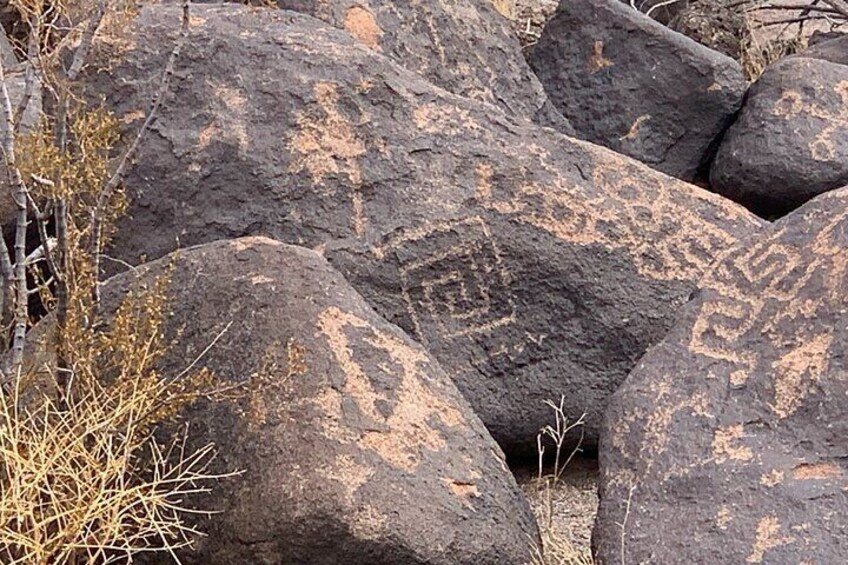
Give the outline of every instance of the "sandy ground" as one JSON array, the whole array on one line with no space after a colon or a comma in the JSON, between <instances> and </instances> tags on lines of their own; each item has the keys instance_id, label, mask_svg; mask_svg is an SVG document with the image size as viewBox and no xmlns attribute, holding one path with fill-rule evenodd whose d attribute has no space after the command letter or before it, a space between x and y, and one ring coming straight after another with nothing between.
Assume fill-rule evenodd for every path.
<instances>
[{"instance_id":1,"label":"sandy ground","mask_svg":"<svg viewBox=\"0 0 848 565\"><path fill-rule=\"evenodd\" d=\"M536 515L545 545L544 565L581 565L590 563L590 547L591 531L598 505L597 488L598 475L597 460L586 458L576 458L568 465L558 481L549 487L550 482L544 478L539 481L537 469L523 468L514 470L520 486L526 495Z\"/></svg>"}]
</instances>

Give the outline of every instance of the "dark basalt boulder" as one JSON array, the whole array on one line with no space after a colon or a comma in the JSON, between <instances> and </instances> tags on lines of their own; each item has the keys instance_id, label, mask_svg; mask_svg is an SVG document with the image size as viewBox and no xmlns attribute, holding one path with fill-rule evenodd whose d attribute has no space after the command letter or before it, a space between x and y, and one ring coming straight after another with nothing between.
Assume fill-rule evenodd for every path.
<instances>
[{"instance_id":1,"label":"dark basalt boulder","mask_svg":"<svg viewBox=\"0 0 848 565\"><path fill-rule=\"evenodd\" d=\"M548 100L543 87L526 62L510 22L497 12L490 0L428 0L424 2L399 2L395 0L276 0L279 8L309 15L345 31L375 52L387 56L405 68L419 74L430 82L455 94L496 105L510 114L529 119L572 136L574 129ZM221 3L221 0L208 0L204 3ZM169 0L176 4L182 0Z\"/></svg>"},{"instance_id":2,"label":"dark basalt boulder","mask_svg":"<svg viewBox=\"0 0 848 565\"><path fill-rule=\"evenodd\" d=\"M751 89L737 120L724 137L712 166L710 176L712 188L717 192L745 205L763 216L778 216L786 213L819 194L848 184L848 66L826 61L823 48L816 59L805 55L788 57L769 67Z\"/></svg>"},{"instance_id":3,"label":"dark basalt boulder","mask_svg":"<svg viewBox=\"0 0 848 565\"><path fill-rule=\"evenodd\" d=\"M661 343L650 350L614 395L605 418L600 447L600 506L593 537L597 560L605 565L632 563L848 563L848 349L848 188L821 196L773 225L768 231L739 244L710 270L676 325Z\"/></svg>"},{"instance_id":4,"label":"dark basalt boulder","mask_svg":"<svg viewBox=\"0 0 848 565\"><path fill-rule=\"evenodd\" d=\"M730 58L713 51L645 16L619 0L567 0L562 2L533 50L530 61L555 107L569 119L578 136L639 160L660 171L685 180L693 180L709 165L717 140L730 123L741 105L747 86L739 64Z\"/></svg>"},{"instance_id":5,"label":"dark basalt boulder","mask_svg":"<svg viewBox=\"0 0 848 565\"><path fill-rule=\"evenodd\" d=\"M298 13L227 6L195 8L196 21L176 70L172 91L125 181L132 197L128 218L121 222L109 256L133 263L162 256L179 246L258 233L319 250L382 315L411 334L440 361L499 443L509 452L534 451L536 433L551 417L544 401L566 395L567 414L573 419L587 411L587 445L594 445L605 402L644 351L664 334L701 275L720 252L762 224L742 208L715 195L670 178L615 153L509 116L491 106L447 93L354 41L349 35ZM146 8L121 48L97 43L98 58L118 62L106 72L89 71L85 78L90 94L127 119L132 135L147 105L179 25L173 8Z\"/></svg>"},{"instance_id":6,"label":"dark basalt boulder","mask_svg":"<svg viewBox=\"0 0 848 565\"><path fill-rule=\"evenodd\" d=\"M184 504L218 513L195 519L204 533L194 550L180 550L179 559L185 564L248 563L329 565L338 563L476 565L526 564L539 537L530 509L504 462L504 456L439 364L398 328L381 319L325 260L312 251L256 237L215 242L183 251L108 280L103 289L104 312L114 311L128 290L150 284L167 274L170 317L165 325L166 340L177 339L158 365L162 376L178 375L205 350L199 365L209 368L224 387L250 383L231 400L200 402L182 413L190 441L188 451L213 443L218 455L212 472L244 471L241 475L214 483L211 493L191 496ZM173 563L170 555L161 556L161 563Z\"/></svg>"}]
</instances>

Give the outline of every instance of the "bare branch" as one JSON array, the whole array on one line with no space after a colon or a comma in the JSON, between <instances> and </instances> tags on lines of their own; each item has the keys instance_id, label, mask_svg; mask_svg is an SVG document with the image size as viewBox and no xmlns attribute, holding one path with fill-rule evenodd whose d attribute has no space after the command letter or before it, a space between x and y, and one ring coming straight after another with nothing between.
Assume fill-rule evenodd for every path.
<instances>
[{"instance_id":1,"label":"bare branch","mask_svg":"<svg viewBox=\"0 0 848 565\"><path fill-rule=\"evenodd\" d=\"M94 36L102 21L106 11L106 0L100 0L88 22L88 24L84 32L79 45L76 50L71 65L66 74L69 81L76 80L84 65L92 45Z\"/></svg>"},{"instance_id":2,"label":"bare branch","mask_svg":"<svg viewBox=\"0 0 848 565\"><path fill-rule=\"evenodd\" d=\"M123 180L128 168L153 122L170 88L170 83L173 76L176 62L187 40L189 32L190 15L189 0L183 0L181 29L176 43L168 58L158 90L146 118L134 139L120 161L114 173L98 195L94 215L92 234L91 249L97 281L95 282L94 295L95 303L99 305L100 291L99 273L100 267L100 256L102 252L102 222L105 209Z\"/></svg>"},{"instance_id":3,"label":"bare branch","mask_svg":"<svg viewBox=\"0 0 848 565\"><path fill-rule=\"evenodd\" d=\"M22 361L27 322L27 288L25 258L27 218L27 191L17 163L15 148L15 135L13 129L14 115L6 81L5 71L0 60L0 90L2 94L2 108L7 128L3 142L3 152L8 176L17 209L14 251L15 251L15 265L11 278L7 270L8 252L0 259L0 267L4 272L5 289L8 293L10 283L15 290L14 329L11 353L11 358L6 360L8 365L3 373L7 375L16 373Z\"/></svg>"},{"instance_id":4,"label":"bare branch","mask_svg":"<svg viewBox=\"0 0 848 565\"><path fill-rule=\"evenodd\" d=\"M38 58L38 25L30 33L28 44L27 58L25 63L26 67L25 84L24 93L18 105L14 115L12 128L14 132L18 132L26 110L30 103L34 89L36 80L36 75L35 62Z\"/></svg>"}]
</instances>

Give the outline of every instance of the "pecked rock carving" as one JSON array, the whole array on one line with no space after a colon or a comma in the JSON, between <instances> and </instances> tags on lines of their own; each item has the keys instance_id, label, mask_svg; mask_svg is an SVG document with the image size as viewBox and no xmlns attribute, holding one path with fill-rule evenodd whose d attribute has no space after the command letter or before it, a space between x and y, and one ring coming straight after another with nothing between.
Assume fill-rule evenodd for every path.
<instances>
[{"instance_id":1,"label":"pecked rock carving","mask_svg":"<svg viewBox=\"0 0 848 565\"><path fill-rule=\"evenodd\" d=\"M210 492L192 500L199 507L221 512L200 519L208 536L198 539L197 549L180 551L182 563L375 563L525 565L538 535L532 514L504 462L504 456L438 363L402 331L379 317L330 265L316 253L261 237L248 237L196 246L110 279L104 287L104 308L110 312L127 290L170 272L169 297L173 314L165 327L168 338L179 336L161 362L163 370L175 375L214 340L202 363L224 382L247 385L228 400L197 404L184 413L191 440L200 446L215 442L218 471L242 470L243 475L222 481Z\"/></svg>"},{"instance_id":2,"label":"pecked rock carving","mask_svg":"<svg viewBox=\"0 0 848 565\"><path fill-rule=\"evenodd\" d=\"M848 289L848 190L842 189L816 198L757 237L735 246L710 268L695 296L665 339L646 354L611 401L600 438L601 504L592 540L600 560L607 565L621 564L621 520L628 514L624 543L627 562L692 563L709 550L711 561L723 563L833 563L845 561L848 526L842 517L848 509L848 445L848 370L845 360Z\"/></svg>"}]
</instances>

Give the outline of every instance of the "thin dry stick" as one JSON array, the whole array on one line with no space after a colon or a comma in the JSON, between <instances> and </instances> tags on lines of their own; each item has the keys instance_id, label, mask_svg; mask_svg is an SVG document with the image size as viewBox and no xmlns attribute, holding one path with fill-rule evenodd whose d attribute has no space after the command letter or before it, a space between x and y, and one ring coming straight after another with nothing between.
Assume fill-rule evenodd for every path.
<instances>
[{"instance_id":1,"label":"thin dry stick","mask_svg":"<svg viewBox=\"0 0 848 565\"><path fill-rule=\"evenodd\" d=\"M33 94L36 78L35 62L38 58L38 36L40 28L40 18L35 25L31 27L27 51L25 83L24 93L14 113L13 126L13 131L18 131L25 112L30 103Z\"/></svg>"},{"instance_id":2,"label":"thin dry stick","mask_svg":"<svg viewBox=\"0 0 848 565\"><path fill-rule=\"evenodd\" d=\"M636 488L636 484L631 484L628 495L625 508L625 514L623 519L619 526L621 530L620 545L620 561L621 565L626 565L626 526L629 516L631 508L632 498Z\"/></svg>"},{"instance_id":3,"label":"thin dry stick","mask_svg":"<svg viewBox=\"0 0 848 565\"><path fill-rule=\"evenodd\" d=\"M823 2L836 11L844 18L848 19L848 3L843 0L823 0Z\"/></svg>"},{"instance_id":4,"label":"thin dry stick","mask_svg":"<svg viewBox=\"0 0 848 565\"><path fill-rule=\"evenodd\" d=\"M176 62L188 38L190 21L189 0L183 0L182 9L182 19L180 33L175 46L171 52L165 67L159 89L145 120L132 143L124 154L115 172L100 192L97 199L93 220L91 253L94 264L94 271L96 279L93 291L95 305L100 305L100 285L99 276L102 247L102 223L104 211L116 191L122 182L128 168L143 140L151 126L169 90L171 80L173 76Z\"/></svg>"},{"instance_id":5,"label":"thin dry stick","mask_svg":"<svg viewBox=\"0 0 848 565\"><path fill-rule=\"evenodd\" d=\"M89 52L93 43L93 39L103 19L106 12L106 2L101 0L95 9L94 13L90 18L87 26L80 41L80 44L75 52L71 65L66 74L68 80L72 82L76 80L86 61Z\"/></svg>"},{"instance_id":6,"label":"thin dry stick","mask_svg":"<svg viewBox=\"0 0 848 565\"><path fill-rule=\"evenodd\" d=\"M15 289L14 327L11 356L3 373L7 376L16 373L22 361L27 322L27 301L28 295L25 260L26 256L27 200L27 190L17 163L15 148L14 113L6 82L5 69L0 61L0 78L2 97L2 108L7 128L3 146L5 163L17 210L16 215L16 227L14 248L15 256L13 279L5 278L6 284L13 284Z\"/></svg>"}]
</instances>

